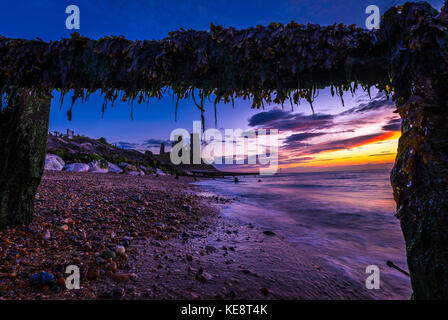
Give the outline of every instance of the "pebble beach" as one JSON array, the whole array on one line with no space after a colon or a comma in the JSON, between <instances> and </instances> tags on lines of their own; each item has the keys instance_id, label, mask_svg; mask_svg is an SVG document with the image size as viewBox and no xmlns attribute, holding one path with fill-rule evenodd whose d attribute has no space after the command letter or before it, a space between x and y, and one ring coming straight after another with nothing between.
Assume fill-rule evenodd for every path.
<instances>
[{"instance_id":1,"label":"pebble beach","mask_svg":"<svg viewBox=\"0 0 448 320\"><path fill-rule=\"evenodd\" d=\"M160 176L137 176L118 174L55 172L46 171L44 175L35 200L35 214L32 224L0 231L0 299L81 299L86 300L109 299L131 300L188 299L224 299L228 300L255 299L389 299L398 298L391 289L366 290L363 282L348 276L333 268L327 268L325 263L317 257L316 252L287 242L283 235L221 214L222 209L231 204L232 199L211 193L196 185L192 185L193 179L188 177ZM66 289L66 267L75 265L80 269L80 289Z\"/></svg>"}]
</instances>

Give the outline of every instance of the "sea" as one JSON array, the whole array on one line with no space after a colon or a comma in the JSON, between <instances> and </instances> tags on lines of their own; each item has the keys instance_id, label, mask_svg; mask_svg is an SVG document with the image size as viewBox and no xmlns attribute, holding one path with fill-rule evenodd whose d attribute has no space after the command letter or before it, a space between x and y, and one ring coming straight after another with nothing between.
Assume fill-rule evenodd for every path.
<instances>
[{"instance_id":1,"label":"sea","mask_svg":"<svg viewBox=\"0 0 448 320\"><path fill-rule=\"evenodd\" d=\"M365 171L347 171L304 173L285 173L269 176L249 176L239 177L239 182L235 183L233 178L228 178L204 180L197 183L209 192L222 195L234 201L222 209L223 215L274 233L285 241L314 254L328 265L350 277L355 278L369 266L376 266L387 275L388 287L397 292L396 298L409 299L410 283L408 276L387 266L385 262L390 261L407 272L405 245L399 222L395 215L395 204L391 187L389 170L367 170Z\"/></svg>"}]
</instances>

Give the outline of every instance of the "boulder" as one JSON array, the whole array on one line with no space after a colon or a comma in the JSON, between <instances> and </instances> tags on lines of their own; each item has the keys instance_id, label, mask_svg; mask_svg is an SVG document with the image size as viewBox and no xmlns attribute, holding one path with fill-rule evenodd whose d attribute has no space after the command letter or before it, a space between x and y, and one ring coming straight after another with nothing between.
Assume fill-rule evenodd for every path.
<instances>
[{"instance_id":1,"label":"boulder","mask_svg":"<svg viewBox=\"0 0 448 320\"><path fill-rule=\"evenodd\" d=\"M69 164L65 165L64 169L65 171L74 172L88 172L90 168L88 164L82 163L71 163L73 164Z\"/></svg>"},{"instance_id":2,"label":"boulder","mask_svg":"<svg viewBox=\"0 0 448 320\"><path fill-rule=\"evenodd\" d=\"M125 162L121 162L117 165L121 168L126 172L134 171L138 171L138 168L137 170L136 166L130 164Z\"/></svg>"},{"instance_id":3,"label":"boulder","mask_svg":"<svg viewBox=\"0 0 448 320\"><path fill-rule=\"evenodd\" d=\"M53 284L55 282L55 278L54 275L48 272L41 272L33 275L30 279L30 284L34 286L38 286L40 287Z\"/></svg>"},{"instance_id":4,"label":"boulder","mask_svg":"<svg viewBox=\"0 0 448 320\"><path fill-rule=\"evenodd\" d=\"M122 173L123 171L120 167L112 163L108 162L109 167L109 171L107 172L112 173Z\"/></svg>"},{"instance_id":5,"label":"boulder","mask_svg":"<svg viewBox=\"0 0 448 320\"><path fill-rule=\"evenodd\" d=\"M64 160L60 157L56 155L52 154L47 154L45 158L45 170L58 171L62 171L65 165L65 164Z\"/></svg>"},{"instance_id":6,"label":"boulder","mask_svg":"<svg viewBox=\"0 0 448 320\"><path fill-rule=\"evenodd\" d=\"M88 164L89 166L89 172L100 173L107 173L109 169L108 166L107 162L99 160L94 160Z\"/></svg>"},{"instance_id":7,"label":"boulder","mask_svg":"<svg viewBox=\"0 0 448 320\"><path fill-rule=\"evenodd\" d=\"M128 171L127 174L135 176L143 176L146 174L142 171Z\"/></svg>"},{"instance_id":8,"label":"boulder","mask_svg":"<svg viewBox=\"0 0 448 320\"><path fill-rule=\"evenodd\" d=\"M157 168L156 169L156 174L161 175L166 175L161 169Z\"/></svg>"},{"instance_id":9,"label":"boulder","mask_svg":"<svg viewBox=\"0 0 448 320\"><path fill-rule=\"evenodd\" d=\"M141 165L140 164L140 169L146 174L150 174L154 173L154 172L153 168L149 168L145 166Z\"/></svg>"}]
</instances>

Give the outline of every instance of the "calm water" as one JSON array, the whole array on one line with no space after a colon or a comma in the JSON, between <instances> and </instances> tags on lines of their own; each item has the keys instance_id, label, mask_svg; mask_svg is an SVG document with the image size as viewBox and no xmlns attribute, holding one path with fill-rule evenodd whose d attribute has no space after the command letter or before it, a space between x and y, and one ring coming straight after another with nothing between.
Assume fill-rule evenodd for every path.
<instances>
[{"instance_id":1,"label":"calm water","mask_svg":"<svg viewBox=\"0 0 448 320\"><path fill-rule=\"evenodd\" d=\"M235 184L232 179L220 179L203 181L198 183L209 191L224 195L235 201L223 210L224 215L247 223L251 223L261 228L271 230L286 241L297 244L297 248L303 248L321 258L327 266L339 270L349 277L354 278L364 277L366 265L378 265L390 290L402 293L404 299L410 291L408 277L386 266L386 261L390 260L407 271L404 242L398 220L394 217L395 205L389 179L389 170L371 170L369 171L355 171L312 173L282 174L274 176L256 177L241 177L239 183Z\"/></svg>"}]
</instances>

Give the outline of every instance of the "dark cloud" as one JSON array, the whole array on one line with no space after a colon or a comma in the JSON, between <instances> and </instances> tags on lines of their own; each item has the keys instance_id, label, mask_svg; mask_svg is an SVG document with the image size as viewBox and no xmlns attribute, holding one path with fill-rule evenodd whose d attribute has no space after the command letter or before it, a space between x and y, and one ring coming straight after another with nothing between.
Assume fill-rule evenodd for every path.
<instances>
[{"instance_id":1,"label":"dark cloud","mask_svg":"<svg viewBox=\"0 0 448 320\"><path fill-rule=\"evenodd\" d=\"M289 136L285 139L285 143L298 142L307 140L314 137L325 135L328 133L326 132L302 132L304 133L299 133L293 134Z\"/></svg>"},{"instance_id":2,"label":"dark cloud","mask_svg":"<svg viewBox=\"0 0 448 320\"><path fill-rule=\"evenodd\" d=\"M287 149L295 150L297 156L301 156L314 154L319 153L326 151L334 151L353 148L367 143L379 138L385 134L384 132L379 132L377 133L369 134L355 137L324 142L312 145L305 145L301 142L296 143L292 141L286 145Z\"/></svg>"},{"instance_id":3,"label":"dark cloud","mask_svg":"<svg viewBox=\"0 0 448 320\"><path fill-rule=\"evenodd\" d=\"M347 115L352 114L369 112L377 110L384 108L395 108L395 104L392 100L387 98L384 94L378 94L377 96L365 103L362 103L357 106L350 109L339 114L342 115Z\"/></svg>"},{"instance_id":4,"label":"dark cloud","mask_svg":"<svg viewBox=\"0 0 448 320\"><path fill-rule=\"evenodd\" d=\"M265 112L263 112L256 114L250 118L249 117L248 123L250 127L266 125L275 121L287 119L288 119L294 116L289 112L285 112L281 110L276 109L272 109L272 110Z\"/></svg>"},{"instance_id":5,"label":"dark cloud","mask_svg":"<svg viewBox=\"0 0 448 320\"><path fill-rule=\"evenodd\" d=\"M306 130L327 128L333 126L333 115L321 114L305 115L301 113L295 114L289 111L286 111L275 109L266 112L262 112L252 116L249 120L249 126L255 127L254 126L277 129L281 131Z\"/></svg>"},{"instance_id":6,"label":"dark cloud","mask_svg":"<svg viewBox=\"0 0 448 320\"><path fill-rule=\"evenodd\" d=\"M382 130L389 131L401 131L401 119L399 118L395 119L393 119L388 122L387 124L382 127Z\"/></svg>"},{"instance_id":7,"label":"dark cloud","mask_svg":"<svg viewBox=\"0 0 448 320\"><path fill-rule=\"evenodd\" d=\"M167 146L171 145L171 141L169 140L155 139L152 138L144 140L142 145L149 147L157 147L164 143L166 147Z\"/></svg>"},{"instance_id":8,"label":"dark cloud","mask_svg":"<svg viewBox=\"0 0 448 320\"><path fill-rule=\"evenodd\" d=\"M127 142L117 142L117 147L125 149L136 149L134 148L138 147L138 144L137 143Z\"/></svg>"},{"instance_id":9,"label":"dark cloud","mask_svg":"<svg viewBox=\"0 0 448 320\"><path fill-rule=\"evenodd\" d=\"M161 143L165 143L166 148L171 146L171 141L167 140L157 139L147 139L142 142L138 143L121 141L116 143L117 147L124 149L131 149L136 150L142 152L144 152L149 149L157 149L160 147Z\"/></svg>"}]
</instances>

